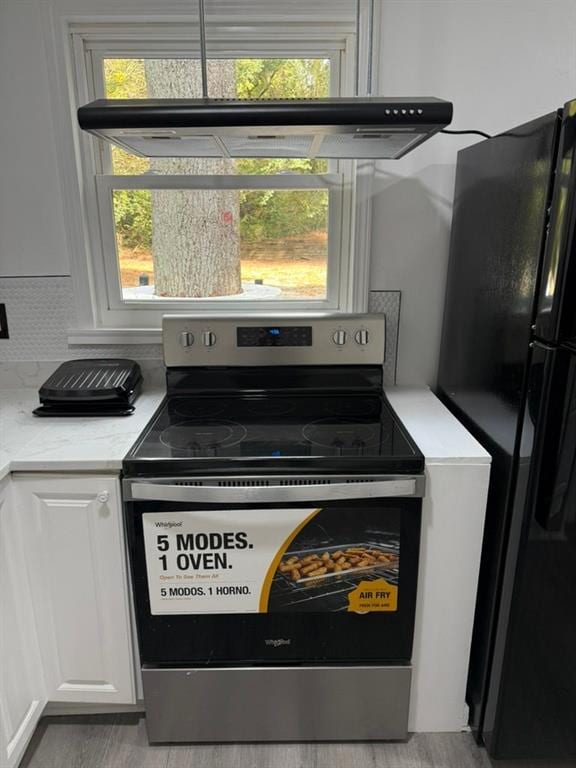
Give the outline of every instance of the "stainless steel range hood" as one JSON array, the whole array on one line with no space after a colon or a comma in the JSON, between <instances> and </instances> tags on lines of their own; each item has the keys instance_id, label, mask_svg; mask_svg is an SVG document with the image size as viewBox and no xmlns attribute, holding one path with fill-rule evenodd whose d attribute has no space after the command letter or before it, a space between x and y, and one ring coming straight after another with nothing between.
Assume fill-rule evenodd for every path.
<instances>
[{"instance_id":1,"label":"stainless steel range hood","mask_svg":"<svg viewBox=\"0 0 576 768\"><path fill-rule=\"evenodd\" d=\"M449 124L452 118L452 103L434 98L417 98L352 97L306 100L280 100L180 99L96 100L78 109L78 119L81 128L134 154L150 157L258 157L360 159L399 158Z\"/></svg>"}]
</instances>

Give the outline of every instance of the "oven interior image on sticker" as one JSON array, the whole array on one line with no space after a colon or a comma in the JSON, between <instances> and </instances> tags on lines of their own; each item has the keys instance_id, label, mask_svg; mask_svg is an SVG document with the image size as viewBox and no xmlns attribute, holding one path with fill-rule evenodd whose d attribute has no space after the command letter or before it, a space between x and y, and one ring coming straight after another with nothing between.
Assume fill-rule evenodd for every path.
<instances>
[{"instance_id":1,"label":"oven interior image on sticker","mask_svg":"<svg viewBox=\"0 0 576 768\"><path fill-rule=\"evenodd\" d=\"M267 611L306 612L354 611L359 613L375 611L393 611L397 609L400 550L399 520L388 513L385 526L377 509L348 510L334 514L322 509L295 537L279 562L271 586ZM353 535L359 536L357 540L351 540Z\"/></svg>"}]
</instances>

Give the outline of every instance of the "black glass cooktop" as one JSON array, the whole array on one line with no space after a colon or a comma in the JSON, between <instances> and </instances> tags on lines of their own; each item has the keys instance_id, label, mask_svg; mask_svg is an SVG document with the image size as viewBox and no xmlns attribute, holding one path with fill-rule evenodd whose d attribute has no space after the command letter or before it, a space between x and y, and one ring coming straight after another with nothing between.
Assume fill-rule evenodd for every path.
<instances>
[{"instance_id":1,"label":"black glass cooktop","mask_svg":"<svg viewBox=\"0 0 576 768\"><path fill-rule=\"evenodd\" d=\"M342 471L348 469L385 472L420 471L423 467L423 459L384 397L377 395L300 395L286 396L269 394L260 396L215 397L205 396L169 397L162 405L141 438L125 460L125 471L151 473L150 462L158 463L153 471L163 474L176 471L203 471L229 467L232 461L238 471L243 461L251 470L255 467L279 471L283 466L305 470Z\"/></svg>"}]
</instances>

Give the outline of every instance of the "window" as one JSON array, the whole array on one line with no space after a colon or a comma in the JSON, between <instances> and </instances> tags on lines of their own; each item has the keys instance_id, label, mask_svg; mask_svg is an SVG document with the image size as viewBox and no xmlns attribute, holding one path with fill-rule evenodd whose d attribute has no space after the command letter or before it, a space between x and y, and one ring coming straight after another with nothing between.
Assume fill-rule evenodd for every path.
<instances>
[{"instance_id":1,"label":"window","mask_svg":"<svg viewBox=\"0 0 576 768\"><path fill-rule=\"evenodd\" d=\"M259 300L270 297L284 302L295 299L326 299L327 284L329 191L317 188L315 180L310 189L276 188L271 180L264 179L266 189L240 188L231 179L220 189L160 188L126 189L101 187L112 193L113 218L107 226L115 231L115 263L123 301L206 298Z\"/></svg>"},{"instance_id":2,"label":"window","mask_svg":"<svg viewBox=\"0 0 576 768\"><path fill-rule=\"evenodd\" d=\"M102 218L104 232L115 229L114 247L108 235L109 254L115 254L111 280L118 278L122 302L194 299L258 301L326 300L327 294L330 208L338 206L334 194L330 200L328 166L326 160L284 159L140 158L114 146L105 148L113 176L145 175L136 188L123 188L124 179L99 179L103 209L109 207L112 195L112 217ZM216 96L247 98L312 98L330 95L330 59L260 59L210 59L208 69L209 82ZM201 96L201 74L198 60L169 58L160 59L104 58L104 90L107 98L190 97ZM150 187L149 176L153 172L159 186ZM177 187L163 185L174 182L173 175L178 175ZM335 175L332 185L337 189L340 181ZM281 151L291 154L290 145ZM130 185L139 183L131 177Z\"/></svg>"},{"instance_id":3,"label":"window","mask_svg":"<svg viewBox=\"0 0 576 768\"><path fill-rule=\"evenodd\" d=\"M356 169L353 162L297 158L289 143L281 148L281 158L243 158L241 145L230 159L137 157L86 134L79 135L89 253L87 267L91 278L94 325L98 328L157 328L165 311L290 311L362 310L353 304L355 274L366 272L358 253L353 256ZM282 36L263 27L249 39L231 35L229 27L210 32L208 74L210 96L249 98L314 98L349 92L354 61L349 25L336 24L333 33L325 23L305 26L282 23ZM184 42L182 28L148 24L145 30L120 24L108 28L72 25L77 105L96 98L192 98L202 95L198 51L189 43L198 37L192 31Z\"/></svg>"}]
</instances>

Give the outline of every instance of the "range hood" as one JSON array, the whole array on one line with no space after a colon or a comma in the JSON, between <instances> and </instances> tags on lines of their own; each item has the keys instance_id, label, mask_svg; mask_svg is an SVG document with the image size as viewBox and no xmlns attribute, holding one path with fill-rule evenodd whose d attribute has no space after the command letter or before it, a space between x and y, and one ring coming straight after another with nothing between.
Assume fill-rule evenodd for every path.
<instances>
[{"instance_id":1,"label":"range hood","mask_svg":"<svg viewBox=\"0 0 576 768\"><path fill-rule=\"evenodd\" d=\"M434 98L343 97L308 100L240 100L201 98L197 99L139 99L135 100L99 99L78 109L78 120L81 128L134 154L147 157L266 158L398 159L451 123L453 109L450 102Z\"/></svg>"}]
</instances>

